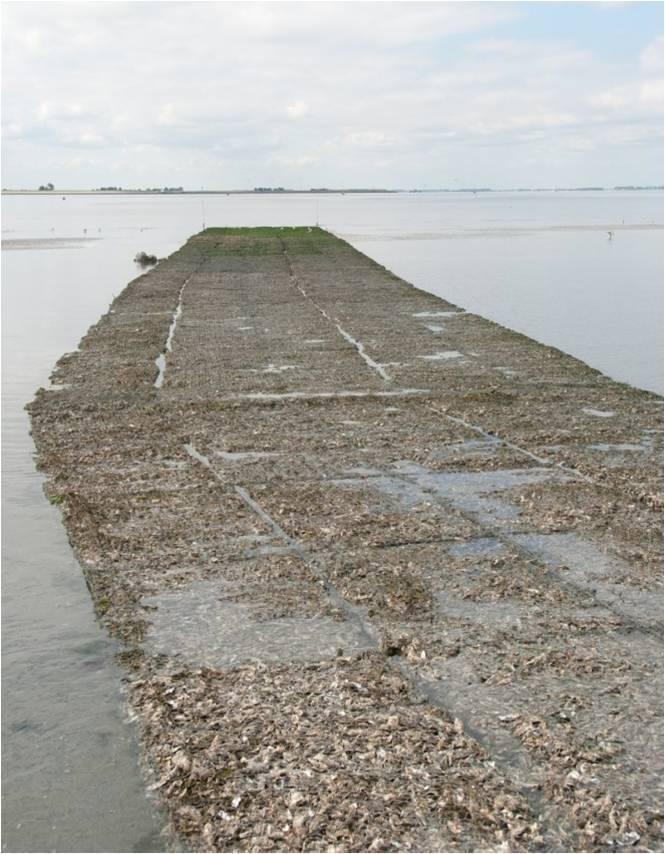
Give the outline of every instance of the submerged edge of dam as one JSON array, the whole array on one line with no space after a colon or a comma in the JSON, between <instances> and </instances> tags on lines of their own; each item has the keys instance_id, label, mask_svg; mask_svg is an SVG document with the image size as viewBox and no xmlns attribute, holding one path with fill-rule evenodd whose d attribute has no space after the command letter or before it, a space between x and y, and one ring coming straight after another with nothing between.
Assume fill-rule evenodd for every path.
<instances>
[{"instance_id":1,"label":"submerged edge of dam","mask_svg":"<svg viewBox=\"0 0 665 854\"><path fill-rule=\"evenodd\" d=\"M58 505L102 624L121 645L130 709L140 725L149 786L164 805L174 837L191 850L652 850L662 843L662 398L613 381L579 361L414 288L325 230L304 228L208 228L124 290L73 353L65 355L30 407L33 433L50 500Z\"/></svg>"}]
</instances>

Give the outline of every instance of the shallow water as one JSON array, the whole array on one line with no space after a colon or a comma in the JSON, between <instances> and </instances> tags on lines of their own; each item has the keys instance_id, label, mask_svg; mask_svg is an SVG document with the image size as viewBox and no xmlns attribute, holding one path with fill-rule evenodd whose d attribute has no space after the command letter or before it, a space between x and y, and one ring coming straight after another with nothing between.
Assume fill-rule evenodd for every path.
<instances>
[{"instance_id":1,"label":"shallow water","mask_svg":"<svg viewBox=\"0 0 665 854\"><path fill-rule=\"evenodd\" d=\"M56 250L5 252L2 267L3 350L2 469L3 495L2 699L3 851L164 851L164 840L159 838L159 822L147 797L137 758L135 730L126 721L119 674L112 659L117 649L95 621L88 590L68 543L58 509L47 504L33 458L34 448L24 407L39 385L46 385L53 364L63 351L73 349L87 326L95 320L132 271L128 264L111 265L91 276L89 267L81 262L90 248L74 244Z\"/></svg>"},{"instance_id":2,"label":"shallow water","mask_svg":"<svg viewBox=\"0 0 665 854\"><path fill-rule=\"evenodd\" d=\"M663 596L657 591L642 591L620 582L631 577L630 566L618 557L601 550L591 542L574 533L512 534L511 540L549 567L563 574L564 579L583 589L590 589L598 602L604 604L641 625L646 623L656 627L663 614Z\"/></svg>"},{"instance_id":3,"label":"shallow water","mask_svg":"<svg viewBox=\"0 0 665 854\"><path fill-rule=\"evenodd\" d=\"M448 553L453 556L458 556L462 557L492 554L503 551L505 547L500 541L492 537L479 537L464 543L453 546L448 549Z\"/></svg>"},{"instance_id":4,"label":"shallow water","mask_svg":"<svg viewBox=\"0 0 665 854\"><path fill-rule=\"evenodd\" d=\"M145 606L157 608L151 617L146 643L147 649L158 653L181 656L194 665L221 668L232 668L248 661L281 663L285 661L317 661L343 654L349 655L372 647L358 627L347 621L339 621L324 617L282 617L275 619L262 619L259 607L233 601L234 589L216 582L200 581L183 590L158 595L144 600Z\"/></svg>"}]
</instances>

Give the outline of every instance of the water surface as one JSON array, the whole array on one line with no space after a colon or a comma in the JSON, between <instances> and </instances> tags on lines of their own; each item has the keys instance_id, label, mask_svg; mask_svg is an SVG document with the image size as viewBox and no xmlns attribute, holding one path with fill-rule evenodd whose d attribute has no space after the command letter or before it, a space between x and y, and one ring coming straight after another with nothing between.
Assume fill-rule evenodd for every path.
<instances>
[{"instance_id":1,"label":"water surface","mask_svg":"<svg viewBox=\"0 0 665 854\"><path fill-rule=\"evenodd\" d=\"M159 833L160 822L147 798L137 759L136 733L128 723L113 654L118 650L95 621L90 596L61 524L60 511L47 503L33 459L34 448L24 407L40 385L46 385L53 363L66 350L73 349L86 328L106 308L112 291L132 274L131 264L119 262L97 270L85 258L89 247L75 243L66 247L7 251L2 258L3 369L2 448L3 522L2 573L2 847L4 851L157 851L165 849Z\"/></svg>"}]
</instances>

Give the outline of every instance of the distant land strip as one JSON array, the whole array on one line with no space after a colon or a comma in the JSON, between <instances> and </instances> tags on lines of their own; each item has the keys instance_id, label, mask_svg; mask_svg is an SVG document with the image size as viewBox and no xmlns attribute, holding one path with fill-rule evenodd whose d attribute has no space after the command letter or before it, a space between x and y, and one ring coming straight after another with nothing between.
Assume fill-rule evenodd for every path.
<instances>
[{"instance_id":1,"label":"distant land strip","mask_svg":"<svg viewBox=\"0 0 665 854\"><path fill-rule=\"evenodd\" d=\"M286 188L218 189L149 188L143 189L106 188L90 189L19 189L3 188L1 192L5 195L36 195L43 196L54 195L156 195L241 195L336 194L340 195L351 194L448 193L477 193L542 192L620 191L663 191L663 185L602 187L598 186L591 187L507 188L439 188L435 189L333 188L287 189Z\"/></svg>"}]
</instances>

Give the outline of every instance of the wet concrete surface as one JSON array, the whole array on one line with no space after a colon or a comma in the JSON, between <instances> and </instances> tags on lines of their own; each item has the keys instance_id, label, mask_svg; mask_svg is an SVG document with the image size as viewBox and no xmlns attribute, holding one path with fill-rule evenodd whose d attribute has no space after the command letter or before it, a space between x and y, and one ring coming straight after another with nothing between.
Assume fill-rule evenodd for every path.
<instances>
[{"instance_id":1,"label":"wet concrete surface","mask_svg":"<svg viewBox=\"0 0 665 854\"><path fill-rule=\"evenodd\" d=\"M175 831L191 846L211 850L652 850L662 844L662 490L661 410L656 396L615 383L576 360L419 291L324 231L307 229L208 229L125 290L74 353L62 358L54 379L67 388L40 392L30 411L40 462L80 559L101 621L124 645L132 706L143 729L145 754Z\"/></svg>"}]
</instances>

